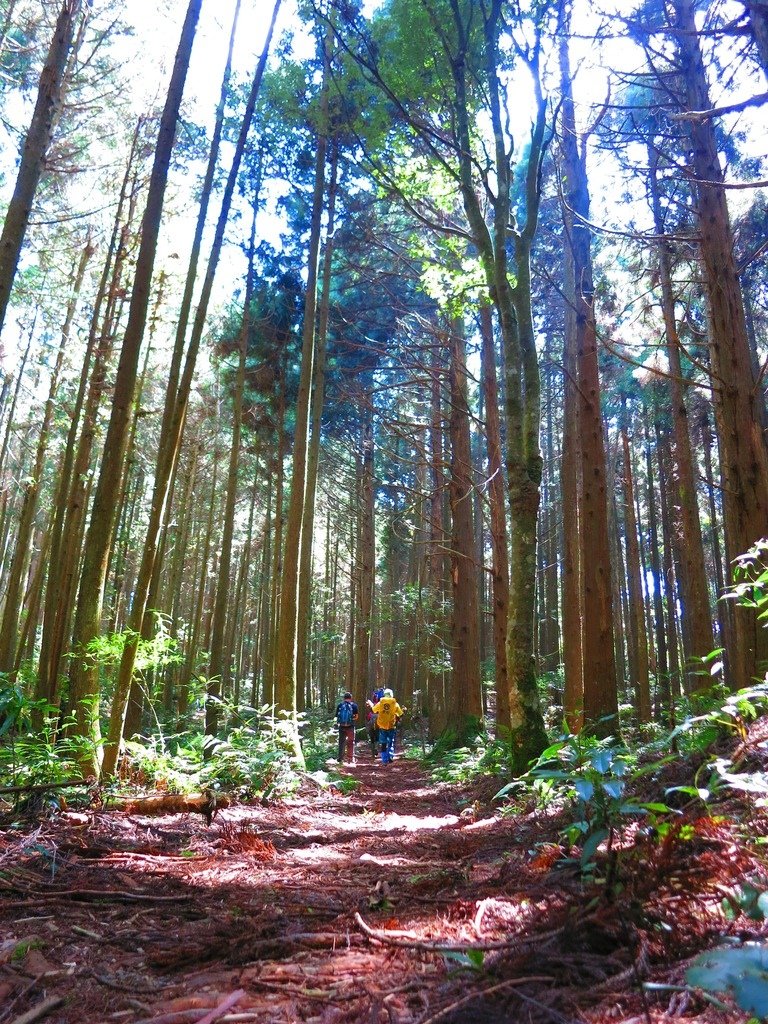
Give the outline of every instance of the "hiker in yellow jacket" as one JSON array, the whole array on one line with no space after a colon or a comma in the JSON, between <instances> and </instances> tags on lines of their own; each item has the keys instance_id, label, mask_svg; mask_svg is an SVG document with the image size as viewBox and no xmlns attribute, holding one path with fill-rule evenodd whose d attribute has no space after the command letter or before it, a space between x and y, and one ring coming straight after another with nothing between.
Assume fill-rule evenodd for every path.
<instances>
[{"instance_id":1,"label":"hiker in yellow jacket","mask_svg":"<svg viewBox=\"0 0 768 1024\"><path fill-rule=\"evenodd\" d=\"M406 709L401 707L396 700L391 689L385 689L383 695L375 704L367 700L373 714L377 716L378 736L381 753L381 760L383 764L389 764L394 758L394 746L397 721L404 713Z\"/></svg>"}]
</instances>

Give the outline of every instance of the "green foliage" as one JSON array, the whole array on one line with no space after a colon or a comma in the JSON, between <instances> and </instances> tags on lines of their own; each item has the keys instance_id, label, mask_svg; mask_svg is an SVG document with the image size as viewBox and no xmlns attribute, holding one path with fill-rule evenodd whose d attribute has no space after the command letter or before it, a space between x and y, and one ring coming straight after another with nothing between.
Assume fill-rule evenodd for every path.
<instances>
[{"instance_id":1,"label":"green foliage","mask_svg":"<svg viewBox=\"0 0 768 1024\"><path fill-rule=\"evenodd\" d=\"M671 733L670 739L682 739L687 750L707 750L724 733L743 740L746 736L746 724L768 710L768 683L761 683L732 693L721 687L716 687L704 694L697 694L695 700L700 710L709 702L709 707L697 714L689 716ZM732 758L714 753L698 769L692 785L673 786L670 792L677 791L707 801L719 794L725 787L752 795L758 806L768 806L768 773L757 771L739 771L740 764Z\"/></svg>"},{"instance_id":2,"label":"green foliage","mask_svg":"<svg viewBox=\"0 0 768 1024\"><path fill-rule=\"evenodd\" d=\"M80 765L94 753L94 742L70 731L75 725L74 715L59 720L58 709L43 702L31 702L19 694L16 687L5 687L0 693L0 708L10 708L9 719L13 716L13 723L6 731L6 740L0 747L0 781L15 785L34 785L65 782L82 777ZM40 717L40 727L32 728L32 714Z\"/></svg>"},{"instance_id":3,"label":"green foliage","mask_svg":"<svg viewBox=\"0 0 768 1024\"><path fill-rule=\"evenodd\" d=\"M494 776L509 772L512 761L512 757L509 745L500 739L490 740L484 734L480 734L468 745L452 748L438 740L428 758L433 765L432 776L437 781L456 783L468 782L480 776Z\"/></svg>"},{"instance_id":4,"label":"green foliage","mask_svg":"<svg viewBox=\"0 0 768 1024\"><path fill-rule=\"evenodd\" d=\"M20 683L12 683L8 681L8 677L4 672L0 677L0 739L18 725L29 706L25 699Z\"/></svg>"},{"instance_id":5,"label":"green foliage","mask_svg":"<svg viewBox=\"0 0 768 1024\"><path fill-rule=\"evenodd\" d=\"M546 800L550 803L558 792L573 802L574 820L562 832L571 845L578 844L581 848L580 863L584 872L593 871L596 851L603 841L611 849L615 833L623 827L628 816L669 813L670 809L666 804L644 802L627 795L627 783L656 770L670 757L639 768L626 749L610 739L601 740L591 735L566 733L562 738L545 750L527 774L503 787L495 796L501 798L526 784L545 783L543 791Z\"/></svg>"},{"instance_id":6,"label":"green foliage","mask_svg":"<svg viewBox=\"0 0 768 1024\"><path fill-rule=\"evenodd\" d=\"M747 879L723 900L722 907L724 914L728 919L733 920L743 913L752 920L759 921L768 919L768 881L764 879Z\"/></svg>"},{"instance_id":7,"label":"green foliage","mask_svg":"<svg viewBox=\"0 0 768 1024\"><path fill-rule=\"evenodd\" d=\"M445 951L442 955L447 964L454 964L473 972L478 972L482 970L484 966L485 954L483 950L479 949L469 949L465 952L453 951Z\"/></svg>"},{"instance_id":8,"label":"green foliage","mask_svg":"<svg viewBox=\"0 0 768 1024\"><path fill-rule=\"evenodd\" d=\"M176 639L168 634L167 627L167 617L159 614L156 617L156 627L153 636L146 640L139 637L135 668L141 674L181 661L181 657ZM111 666L120 662L126 643L138 637L135 631L127 629L94 637L86 646L86 654L100 666Z\"/></svg>"},{"instance_id":9,"label":"green foliage","mask_svg":"<svg viewBox=\"0 0 768 1024\"><path fill-rule=\"evenodd\" d=\"M231 729L225 741L208 736L204 742L209 757L200 773L201 784L227 787L242 788L255 795L266 797L284 796L296 789L300 782L291 739L293 723L284 719L264 718L258 729L247 724Z\"/></svg>"},{"instance_id":10,"label":"green foliage","mask_svg":"<svg viewBox=\"0 0 768 1024\"><path fill-rule=\"evenodd\" d=\"M13 949L11 953L11 963L17 963L23 961L31 950L38 950L43 948L42 940L36 938L23 940L18 943Z\"/></svg>"},{"instance_id":11,"label":"green foliage","mask_svg":"<svg viewBox=\"0 0 768 1024\"><path fill-rule=\"evenodd\" d=\"M734 563L734 584L725 596L742 606L756 610L758 621L768 625L768 538L763 538L745 553L737 558Z\"/></svg>"},{"instance_id":12,"label":"green foliage","mask_svg":"<svg viewBox=\"0 0 768 1024\"><path fill-rule=\"evenodd\" d=\"M164 739L160 737L126 741L124 766L128 768L130 779L140 785L159 787L175 793L188 793L199 789L202 764L200 749L178 743L182 736L171 736ZM166 744L177 748L173 754L166 748Z\"/></svg>"},{"instance_id":13,"label":"green foliage","mask_svg":"<svg viewBox=\"0 0 768 1024\"><path fill-rule=\"evenodd\" d=\"M739 1007L762 1018L768 1017L768 947L757 943L746 943L742 946L727 946L714 949L700 955L687 970L685 977L688 983L708 991L731 994Z\"/></svg>"}]
</instances>

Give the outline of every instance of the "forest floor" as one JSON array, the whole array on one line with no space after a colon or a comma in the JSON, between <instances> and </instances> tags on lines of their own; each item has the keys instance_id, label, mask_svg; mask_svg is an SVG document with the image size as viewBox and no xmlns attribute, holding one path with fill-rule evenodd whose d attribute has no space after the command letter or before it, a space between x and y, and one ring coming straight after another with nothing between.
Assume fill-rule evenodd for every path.
<instances>
[{"instance_id":1,"label":"forest floor","mask_svg":"<svg viewBox=\"0 0 768 1024\"><path fill-rule=\"evenodd\" d=\"M747 1020L724 995L718 1008L683 983L684 968L694 954L717 944L722 935L765 939L765 923L723 913L723 900L744 877L765 876L765 865L745 848L730 817L709 817L702 808L682 814L688 831L664 840L627 837L614 885L585 882L557 844L565 813L531 808L505 818L491 798L500 783L490 778L472 787L434 783L418 763L405 757L381 767L366 752L349 771L360 784L350 795L306 789L284 801L222 808L209 826L197 813L151 817L129 812L72 810L0 831L0 1024L25 1024L43 1018L56 1024L238 1022L337 1024L492 1024L509 1021L645 1024ZM748 827L766 834L765 818L753 818Z\"/></svg>"}]
</instances>

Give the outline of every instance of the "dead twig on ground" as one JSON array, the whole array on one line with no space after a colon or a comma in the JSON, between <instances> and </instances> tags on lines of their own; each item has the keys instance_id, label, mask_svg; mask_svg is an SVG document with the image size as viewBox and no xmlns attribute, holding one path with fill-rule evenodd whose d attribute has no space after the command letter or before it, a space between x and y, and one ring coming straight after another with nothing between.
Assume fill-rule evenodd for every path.
<instances>
[{"instance_id":1,"label":"dead twig on ground","mask_svg":"<svg viewBox=\"0 0 768 1024\"><path fill-rule=\"evenodd\" d=\"M46 999L25 1013L15 1018L12 1024L31 1024L45 1016L62 1005L65 1001L63 997L59 996L53 996Z\"/></svg>"},{"instance_id":2,"label":"dead twig on ground","mask_svg":"<svg viewBox=\"0 0 768 1024\"><path fill-rule=\"evenodd\" d=\"M390 933L372 928L365 922L360 913L356 911L355 916L356 922L365 935L374 940L390 945L436 953L477 951L484 952L514 948L518 948L522 945L534 945L550 939L561 933L563 929L559 928L550 931L529 936L518 936L511 940L495 941L481 943L465 942L461 943L443 942L432 942L421 940L411 940L395 937Z\"/></svg>"},{"instance_id":3,"label":"dead twig on ground","mask_svg":"<svg viewBox=\"0 0 768 1024\"><path fill-rule=\"evenodd\" d=\"M552 976L532 975L507 980L486 988L478 989L443 1008L435 1014L421 1020L418 1024L434 1024L441 1019L475 1000L492 995L500 991L533 982L551 983L555 980Z\"/></svg>"}]
</instances>

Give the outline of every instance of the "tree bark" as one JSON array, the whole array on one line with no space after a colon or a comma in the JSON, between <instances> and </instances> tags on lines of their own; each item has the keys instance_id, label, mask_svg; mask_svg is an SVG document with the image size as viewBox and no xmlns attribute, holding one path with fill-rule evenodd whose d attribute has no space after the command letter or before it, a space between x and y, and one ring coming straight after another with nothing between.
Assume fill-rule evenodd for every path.
<instances>
[{"instance_id":1,"label":"tree bark","mask_svg":"<svg viewBox=\"0 0 768 1024\"><path fill-rule=\"evenodd\" d=\"M645 621L645 609L641 578L642 570L634 502L634 482L627 429L622 429L624 488L624 515L627 557L627 576L630 613L632 619L635 656L635 671L633 682L635 687L637 720L641 726L650 723L652 716L647 635Z\"/></svg>"},{"instance_id":2,"label":"tree bark","mask_svg":"<svg viewBox=\"0 0 768 1024\"><path fill-rule=\"evenodd\" d=\"M254 75L223 197L182 373L177 390L175 386L181 361L207 208L208 193L204 192L196 226L172 360L171 372L164 410L151 510L136 592L134 596L130 626L137 640L143 628L149 589L155 567L161 525L168 497L169 485L178 456L198 353L235 187L266 64L273 31L281 0L275 0L267 38ZM109 775L114 771L125 717L125 706L135 662L137 642L127 641L121 660L109 728L108 744L104 753L104 772ZM227 62L206 175L209 192L217 161L229 67Z\"/></svg>"},{"instance_id":3,"label":"tree bark","mask_svg":"<svg viewBox=\"0 0 768 1024\"><path fill-rule=\"evenodd\" d=\"M0 336L3 330L12 288L38 184L44 168L58 112L67 63L74 37L75 27L81 8L81 0L64 0L57 21L40 79L35 107L25 138L14 191L8 207L0 240Z\"/></svg>"},{"instance_id":4,"label":"tree bark","mask_svg":"<svg viewBox=\"0 0 768 1024\"><path fill-rule=\"evenodd\" d=\"M363 403L359 463L358 516L356 564L355 612L355 629L354 684L352 689L358 700L363 701L369 693L372 618L375 575L375 539L373 397L367 390L362 399Z\"/></svg>"},{"instance_id":5,"label":"tree bark","mask_svg":"<svg viewBox=\"0 0 768 1024\"><path fill-rule=\"evenodd\" d=\"M98 680L96 666L87 646L99 633L104 588L109 558L109 547L117 511L115 499L120 489L140 352L147 315L165 190L179 111L202 0L190 0L187 11L160 125L144 218L128 319L115 380L112 407L86 542L73 637L75 653L71 674L71 696L78 732L94 743L94 754L84 758L83 768L88 774L97 770L96 744L100 741Z\"/></svg>"},{"instance_id":6,"label":"tree bark","mask_svg":"<svg viewBox=\"0 0 768 1024\"><path fill-rule=\"evenodd\" d=\"M618 700L613 641L614 637L606 479L606 461L603 433L591 256L591 232L587 226L590 202L584 150L580 151L576 130L567 40L563 34L560 45L563 135L562 139L563 173L566 190L564 213L566 236L566 258L573 263L571 275L575 290L572 300L575 314L578 396L578 416L581 462L582 500L580 511L581 541L581 568L584 598L582 630L584 695L584 719L589 728L602 735L616 734L618 730Z\"/></svg>"},{"instance_id":7,"label":"tree bark","mask_svg":"<svg viewBox=\"0 0 768 1024\"><path fill-rule=\"evenodd\" d=\"M20 513L13 558L9 572L2 619L0 626L0 673L11 673L16 662L17 636L22 600L23 572L34 527L34 521L38 506L40 490L54 412L59 379L86 268L94 250L89 235L82 250L74 276L71 296L67 306L56 362L51 377L48 396L43 413L35 460L25 492Z\"/></svg>"},{"instance_id":8,"label":"tree bark","mask_svg":"<svg viewBox=\"0 0 768 1024\"><path fill-rule=\"evenodd\" d=\"M464 324L455 322L449 335L451 402L449 429L451 448L451 465L449 490L452 524L451 547L451 565L453 600L452 639L452 681L447 728L460 746L483 728L482 685L480 667L479 615L472 506L473 487Z\"/></svg>"},{"instance_id":9,"label":"tree bark","mask_svg":"<svg viewBox=\"0 0 768 1024\"><path fill-rule=\"evenodd\" d=\"M703 278L710 314L710 359L714 380L715 407L722 468L724 520L728 557L732 559L745 552L765 534L768 517L768 458L756 385L751 368L748 338L734 252L734 237L730 222L715 131L711 119L693 119L686 122L689 127ZM710 108L708 85L696 28L694 0L675 0L677 41L686 110L705 110ZM747 687L768 660L768 631L758 621L754 610L738 604L734 610L735 637L729 656L730 684L735 688Z\"/></svg>"},{"instance_id":10,"label":"tree bark","mask_svg":"<svg viewBox=\"0 0 768 1024\"><path fill-rule=\"evenodd\" d=\"M325 169L327 146L331 36L329 30L324 43L324 71L319 104L315 178L310 226L306 296L305 301L299 388L296 403L296 419L290 496L288 510L281 582L282 586L275 661L275 702L278 709L289 714L292 725L291 742L298 760L303 761L296 720L297 702L297 654L299 589L309 583L300 577L299 565L304 509L306 500L309 423L316 340L315 325L319 252L325 191Z\"/></svg>"},{"instance_id":11,"label":"tree bark","mask_svg":"<svg viewBox=\"0 0 768 1024\"><path fill-rule=\"evenodd\" d=\"M681 347L675 314L675 299L672 282L670 244L663 238L658 247L660 282L669 372L668 384L671 398L674 447L676 493L682 532L680 558L680 594L684 628L683 632L686 661L704 658L714 648L714 641L696 485L697 474L691 444L688 412L685 397L680 351ZM665 227L657 180L658 153L649 148L650 175L649 184L656 234L663 236ZM699 689L703 677L699 674L688 671L688 689Z\"/></svg>"},{"instance_id":12,"label":"tree bark","mask_svg":"<svg viewBox=\"0 0 768 1024\"><path fill-rule=\"evenodd\" d=\"M510 705L506 641L508 625L509 593L509 564L505 492L504 467L502 457L496 357L491 309L487 302L482 302L480 308L482 386L486 410L486 441L488 457L488 494L492 559L493 636L495 661L496 703L496 727L499 735L508 735L512 727Z\"/></svg>"}]
</instances>

